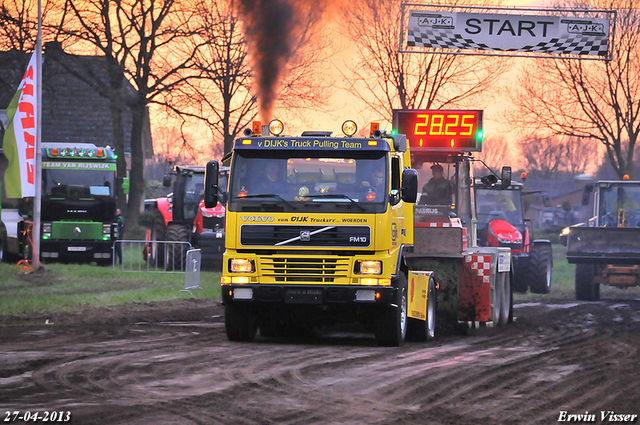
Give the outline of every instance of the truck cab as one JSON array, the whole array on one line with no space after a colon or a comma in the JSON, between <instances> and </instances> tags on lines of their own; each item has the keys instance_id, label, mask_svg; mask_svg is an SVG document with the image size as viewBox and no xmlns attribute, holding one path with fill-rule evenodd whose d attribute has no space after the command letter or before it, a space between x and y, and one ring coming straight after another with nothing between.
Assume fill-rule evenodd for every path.
<instances>
[{"instance_id":1,"label":"truck cab","mask_svg":"<svg viewBox=\"0 0 640 425\"><path fill-rule=\"evenodd\" d=\"M627 179L612 181L601 181L585 186L583 204L587 205L592 192L594 197L594 216L583 226L577 225L571 226L567 241L567 261L576 265L575 284L576 297L579 300L593 301L600 298L600 285L607 285L619 287L628 287L640 285L640 224L640 182Z\"/></svg>"},{"instance_id":2,"label":"truck cab","mask_svg":"<svg viewBox=\"0 0 640 425\"><path fill-rule=\"evenodd\" d=\"M227 336L232 340L252 340L258 327L263 336L294 332L301 328L338 320L357 320L374 332L381 345L398 345L405 338L407 319L407 271L401 254L413 244L413 204L417 195L417 174L410 167L410 159L405 138L400 135L393 137L372 130L370 137L353 137L354 124L343 125L345 134L333 138L329 132L303 132L299 137L283 136L272 131L250 130L235 142L227 191L224 195L227 203L226 244L221 278ZM214 207L220 193L217 163L209 162L205 182L205 206Z\"/></svg>"}]
</instances>

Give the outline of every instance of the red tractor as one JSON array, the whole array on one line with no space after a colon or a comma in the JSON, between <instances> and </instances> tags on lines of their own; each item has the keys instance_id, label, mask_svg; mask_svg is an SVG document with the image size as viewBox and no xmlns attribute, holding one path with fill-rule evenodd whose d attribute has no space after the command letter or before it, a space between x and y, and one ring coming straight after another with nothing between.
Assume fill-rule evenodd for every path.
<instances>
[{"instance_id":1,"label":"red tractor","mask_svg":"<svg viewBox=\"0 0 640 425\"><path fill-rule=\"evenodd\" d=\"M202 261L202 266L217 265L221 263L225 240L224 222L225 216L225 207L220 203L214 208L205 208L203 203L204 183L204 167L196 166L175 166L170 174L164 176L163 185L170 188L174 175L173 192L165 197L154 200L150 208L153 212L153 224L148 236L149 242L145 251L145 257L152 266L163 266L165 270L183 270L188 244L165 244L156 242L190 242L192 247L201 249ZM224 167L220 172L219 180L224 184L228 175L228 167Z\"/></svg>"},{"instance_id":2,"label":"red tractor","mask_svg":"<svg viewBox=\"0 0 640 425\"><path fill-rule=\"evenodd\" d=\"M478 221L477 226L478 245L495 247L502 246L511 248L514 271L513 290L519 292L526 292L528 288L533 293L545 294L550 292L551 285L552 255L552 248L549 240L531 240L531 234L527 226L528 220L524 218L522 196L540 192L523 192L523 183L513 182L504 182L491 174L476 181L476 200Z\"/></svg>"}]
</instances>

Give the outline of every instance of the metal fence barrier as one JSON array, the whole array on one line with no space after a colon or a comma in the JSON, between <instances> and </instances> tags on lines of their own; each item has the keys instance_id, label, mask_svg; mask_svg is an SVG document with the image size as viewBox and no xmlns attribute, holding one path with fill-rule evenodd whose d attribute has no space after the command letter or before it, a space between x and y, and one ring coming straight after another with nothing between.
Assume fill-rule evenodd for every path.
<instances>
[{"instance_id":1,"label":"metal fence barrier","mask_svg":"<svg viewBox=\"0 0 640 425\"><path fill-rule=\"evenodd\" d=\"M144 240L116 240L113 246L113 268L128 272L144 272L181 273L186 273L188 267L189 261L187 257L189 250L193 250L190 242L178 241L155 241L151 242ZM198 276L200 268L200 261L198 258Z\"/></svg>"},{"instance_id":2,"label":"metal fence barrier","mask_svg":"<svg viewBox=\"0 0 640 425\"><path fill-rule=\"evenodd\" d=\"M187 292L191 294L191 290L202 289L200 286L200 278L201 256L201 249L192 249L187 252L186 261L185 280L185 284L184 289L180 292Z\"/></svg>"}]
</instances>

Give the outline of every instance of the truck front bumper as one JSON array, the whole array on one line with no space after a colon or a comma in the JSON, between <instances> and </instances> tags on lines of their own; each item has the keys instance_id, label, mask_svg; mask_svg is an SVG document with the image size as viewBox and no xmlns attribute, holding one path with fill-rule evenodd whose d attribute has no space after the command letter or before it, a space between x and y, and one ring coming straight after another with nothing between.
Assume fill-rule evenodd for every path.
<instances>
[{"instance_id":1,"label":"truck front bumper","mask_svg":"<svg viewBox=\"0 0 640 425\"><path fill-rule=\"evenodd\" d=\"M317 285L222 285L222 297L223 303L236 303L298 305L304 304L324 306L358 305L367 305L388 306L397 303L396 296L398 291L393 287L343 286Z\"/></svg>"},{"instance_id":2,"label":"truck front bumper","mask_svg":"<svg viewBox=\"0 0 640 425\"><path fill-rule=\"evenodd\" d=\"M46 259L85 262L90 262L96 260L103 260L112 259L113 250L111 241L94 241L60 240L42 240L40 246L41 258Z\"/></svg>"}]
</instances>

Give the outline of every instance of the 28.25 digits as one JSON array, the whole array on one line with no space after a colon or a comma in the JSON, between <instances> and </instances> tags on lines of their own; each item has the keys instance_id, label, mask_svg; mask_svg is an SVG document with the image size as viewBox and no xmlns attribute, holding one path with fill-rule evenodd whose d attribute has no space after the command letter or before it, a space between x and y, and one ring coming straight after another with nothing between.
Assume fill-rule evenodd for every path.
<instances>
[{"instance_id":1,"label":"28.25 digits","mask_svg":"<svg viewBox=\"0 0 640 425\"><path fill-rule=\"evenodd\" d=\"M55 411L33 412L27 411L23 412L17 411L7 411L5 413L4 422L11 422L19 420L27 422L31 421L36 422L40 421L45 422L69 422L71 419L71 412L67 411Z\"/></svg>"}]
</instances>

